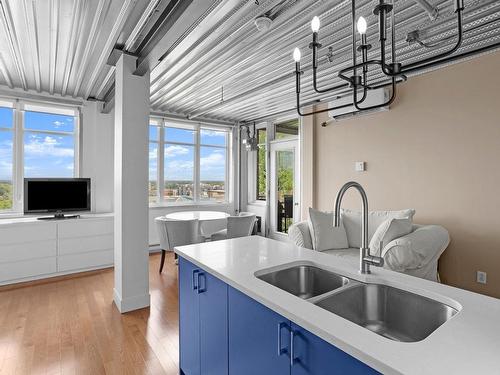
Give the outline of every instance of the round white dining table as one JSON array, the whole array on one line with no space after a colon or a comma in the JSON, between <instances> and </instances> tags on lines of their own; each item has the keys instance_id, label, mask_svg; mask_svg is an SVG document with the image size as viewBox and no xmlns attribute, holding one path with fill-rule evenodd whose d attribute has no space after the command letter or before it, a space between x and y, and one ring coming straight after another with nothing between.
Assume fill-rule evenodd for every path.
<instances>
[{"instance_id":1,"label":"round white dining table","mask_svg":"<svg viewBox=\"0 0 500 375\"><path fill-rule=\"evenodd\" d=\"M187 220L198 219L200 222L200 226L202 235L206 237L210 237L214 233L227 227L227 219L230 215L228 213L220 211L181 211L168 214L164 217L171 220Z\"/></svg>"}]
</instances>

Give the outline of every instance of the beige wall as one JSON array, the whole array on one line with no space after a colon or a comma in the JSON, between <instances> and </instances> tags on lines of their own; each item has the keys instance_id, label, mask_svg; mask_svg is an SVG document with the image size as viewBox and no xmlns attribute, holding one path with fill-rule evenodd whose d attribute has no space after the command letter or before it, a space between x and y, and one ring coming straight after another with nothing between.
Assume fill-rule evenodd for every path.
<instances>
[{"instance_id":1,"label":"beige wall","mask_svg":"<svg viewBox=\"0 0 500 375\"><path fill-rule=\"evenodd\" d=\"M371 209L391 209L416 208L415 221L419 223L435 223L443 225L449 230L452 241L440 262L440 273L445 283L500 298L500 53L495 53L417 77L410 78L408 82L399 86L398 98L390 111L333 123L324 129L318 125L328 117L322 114L315 119L315 145L314 201L318 208L331 210L336 192L348 180L358 180L366 189ZM360 207L360 199L351 192L346 197L345 205L354 208ZM489 284L482 285L475 282L476 270L487 271ZM367 171L360 173L354 171L354 161L367 161Z\"/></svg>"}]
</instances>

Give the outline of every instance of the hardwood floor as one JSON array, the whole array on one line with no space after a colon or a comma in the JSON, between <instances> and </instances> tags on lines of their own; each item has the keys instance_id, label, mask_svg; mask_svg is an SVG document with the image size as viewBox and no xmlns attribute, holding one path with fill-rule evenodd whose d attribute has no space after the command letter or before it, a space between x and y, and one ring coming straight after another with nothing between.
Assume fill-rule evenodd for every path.
<instances>
[{"instance_id":1,"label":"hardwood floor","mask_svg":"<svg viewBox=\"0 0 500 375\"><path fill-rule=\"evenodd\" d=\"M173 261L173 254L168 252L162 275L158 273L160 254L150 256L150 281L151 307L121 315L113 304L113 270L109 269L89 274L81 274L77 277L0 291L0 375L26 374L178 374L178 302L177 269Z\"/></svg>"}]
</instances>

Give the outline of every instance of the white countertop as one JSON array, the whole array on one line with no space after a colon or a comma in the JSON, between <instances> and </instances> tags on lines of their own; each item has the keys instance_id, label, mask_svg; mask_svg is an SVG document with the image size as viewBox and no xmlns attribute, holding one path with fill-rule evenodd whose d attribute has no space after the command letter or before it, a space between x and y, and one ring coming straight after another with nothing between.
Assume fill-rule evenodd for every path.
<instances>
[{"instance_id":1,"label":"white countertop","mask_svg":"<svg viewBox=\"0 0 500 375\"><path fill-rule=\"evenodd\" d=\"M256 236L179 247L175 249L178 254L259 302L334 345L384 374L500 374L500 300L452 287L383 269L372 267L372 275L362 275L358 273L358 264L340 257L297 247L291 244ZM411 343L396 342L381 336L256 278L253 273L261 270L301 261L311 262L320 267L362 282L386 284L431 298L447 304L461 311L422 341Z\"/></svg>"}]
</instances>

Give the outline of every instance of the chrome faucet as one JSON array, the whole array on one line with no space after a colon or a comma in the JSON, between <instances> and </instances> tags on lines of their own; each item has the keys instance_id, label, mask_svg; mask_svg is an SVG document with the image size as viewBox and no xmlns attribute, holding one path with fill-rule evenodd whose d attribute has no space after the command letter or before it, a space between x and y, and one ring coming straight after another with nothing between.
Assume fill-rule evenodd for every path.
<instances>
[{"instance_id":1,"label":"chrome faucet","mask_svg":"<svg viewBox=\"0 0 500 375\"><path fill-rule=\"evenodd\" d=\"M368 201L366 193L362 186L358 182L351 181L344 184L338 193L335 201L334 222L335 227L340 227L340 211L342 199L347 190L352 187L357 189L362 198L362 209L363 207L362 216L362 238L361 236L362 244L360 250L360 273L365 274L370 274L370 265L382 267L384 263L384 259L380 257L370 255L370 250L368 244Z\"/></svg>"}]
</instances>

